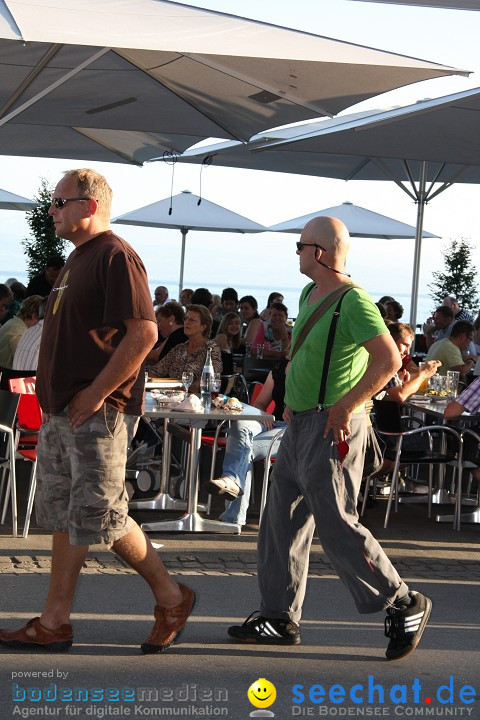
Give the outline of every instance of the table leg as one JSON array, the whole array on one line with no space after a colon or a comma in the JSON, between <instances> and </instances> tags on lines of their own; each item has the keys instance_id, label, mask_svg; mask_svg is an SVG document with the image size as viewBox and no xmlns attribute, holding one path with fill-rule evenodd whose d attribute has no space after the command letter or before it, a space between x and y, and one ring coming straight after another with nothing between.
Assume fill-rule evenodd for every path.
<instances>
[{"instance_id":1,"label":"table leg","mask_svg":"<svg viewBox=\"0 0 480 720\"><path fill-rule=\"evenodd\" d=\"M146 532L210 532L228 534L239 534L241 530L239 524L226 523L202 518L198 513L199 476L197 471L201 441L202 427L192 427L190 431L190 449L187 469L188 491L187 511L181 518L171 521L162 521L150 523L142 523L141 528Z\"/></svg>"}]
</instances>

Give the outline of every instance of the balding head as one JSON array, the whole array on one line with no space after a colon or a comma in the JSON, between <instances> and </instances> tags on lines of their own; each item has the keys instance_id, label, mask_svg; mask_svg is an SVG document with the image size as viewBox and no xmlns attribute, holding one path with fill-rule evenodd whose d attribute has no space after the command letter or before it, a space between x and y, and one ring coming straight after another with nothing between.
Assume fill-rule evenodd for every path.
<instances>
[{"instance_id":1,"label":"balding head","mask_svg":"<svg viewBox=\"0 0 480 720\"><path fill-rule=\"evenodd\" d=\"M331 264L338 269L343 269L350 245L350 238L348 230L344 223L337 218L326 216L319 216L308 222L302 233L302 240L306 242L314 242L323 247L327 254Z\"/></svg>"}]
</instances>

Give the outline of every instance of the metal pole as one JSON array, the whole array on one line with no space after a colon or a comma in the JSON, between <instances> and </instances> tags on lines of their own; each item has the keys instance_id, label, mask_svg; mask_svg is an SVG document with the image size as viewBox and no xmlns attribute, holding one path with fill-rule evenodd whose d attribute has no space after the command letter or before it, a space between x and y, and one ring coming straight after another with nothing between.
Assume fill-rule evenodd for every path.
<instances>
[{"instance_id":1,"label":"metal pole","mask_svg":"<svg viewBox=\"0 0 480 720\"><path fill-rule=\"evenodd\" d=\"M427 161L422 161L420 172L419 186L417 196L417 217L414 258L413 265L412 287L411 296L410 321L411 326L416 329L416 320L418 299L419 279L421 255L421 251L423 228L424 210L426 202L426 193Z\"/></svg>"},{"instance_id":2,"label":"metal pole","mask_svg":"<svg viewBox=\"0 0 480 720\"><path fill-rule=\"evenodd\" d=\"M180 303L180 295L182 291L183 287L183 283L184 267L185 256L186 236L188 232L188 229L182 226L181 231L182 237L181 260L180 266L179 289L178 300Z\"/></svg>"}]
</instances>

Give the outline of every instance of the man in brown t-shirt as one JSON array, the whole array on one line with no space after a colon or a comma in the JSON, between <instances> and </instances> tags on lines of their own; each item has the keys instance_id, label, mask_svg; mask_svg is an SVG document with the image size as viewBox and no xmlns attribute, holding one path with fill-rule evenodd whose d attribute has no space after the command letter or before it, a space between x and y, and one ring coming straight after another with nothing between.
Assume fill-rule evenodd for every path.
<instances>
[{"instance_id":1,"label":"man in brown t-shirt","mask_svg":"<svg viewBox=\"0 0 480 720\"><path fill-rule=\"evenodd\" d=\"M144 358L157 340L157 330L144 266L132 248L110 230L109 223L112 192L105 179L94 170L69 170L57 185L50 210L58 236L70 240L75 247L51 291L45 317L39 359L36 390L45 418L37 440L38 480L36 510L39 524L53 532L52 563L49 593L42 614L17 631L0 630L0 644L16 648L34 647L64 652L72 645L73 633L69 618L78 577L91 544L104 543L130 564L150 585L156 601L154 626L148 639L141 646L144 653L161 652L173 643L186 622L195 602L195 595L191 589L173 580L142 530L128 515L128 498L125 488L125 466L127 447L143 408L144 375L141 371Z\"/></svg>"}]
</instances>

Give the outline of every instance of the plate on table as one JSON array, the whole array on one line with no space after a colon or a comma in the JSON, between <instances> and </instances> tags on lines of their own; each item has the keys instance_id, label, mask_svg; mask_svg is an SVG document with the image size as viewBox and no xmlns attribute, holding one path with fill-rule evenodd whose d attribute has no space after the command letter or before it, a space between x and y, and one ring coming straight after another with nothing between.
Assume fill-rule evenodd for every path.
<instances>
[{"instance_id":1,"label":"plate on table","mask_svg":"<svg viewBox=\"0 0 480 720\"><path fill-rule=\"evenodd\" d=\"M183 401L185 396L185 391L177 389L169 389L162 387L160 389L156 388L150 392L155 401L162 408L173 407Z\"/></svg>"},{"instance_id":2,"label":"plate on table","mask_svg":"<svg viewBox=\"0 0 480 720\"><path fill-rule=\"evenodd\" d=\"M154 389L157 390L161 390L183 388L183 384L180 379L162 378L150 378L145 384L145 389L150 390Z\"/></svg>"}]
</instances>

